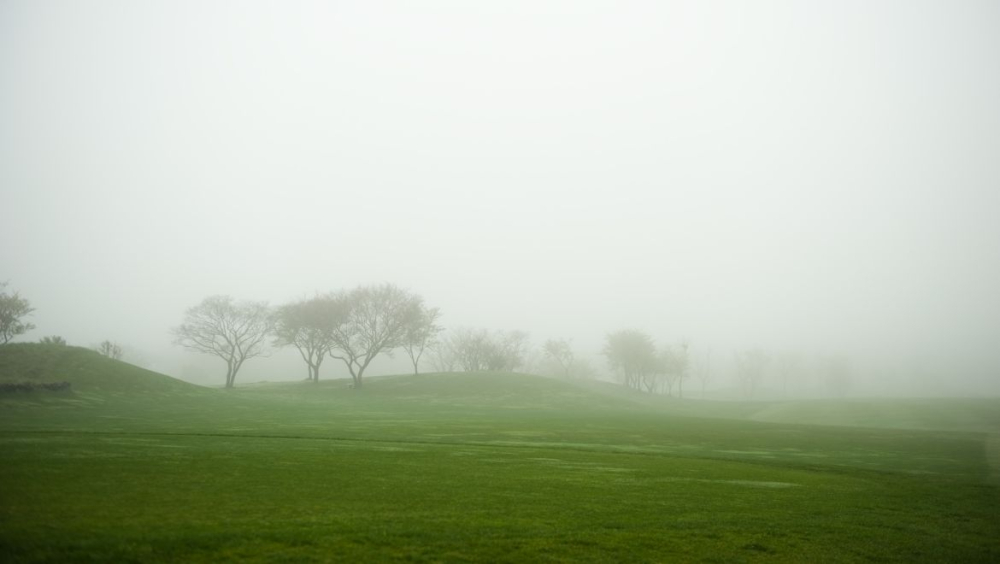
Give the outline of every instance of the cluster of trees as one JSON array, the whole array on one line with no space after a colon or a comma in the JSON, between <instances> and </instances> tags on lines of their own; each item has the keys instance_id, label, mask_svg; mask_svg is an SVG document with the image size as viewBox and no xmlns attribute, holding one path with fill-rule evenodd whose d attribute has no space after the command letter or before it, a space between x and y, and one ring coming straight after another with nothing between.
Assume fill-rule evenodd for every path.
<instances>
[{"instance_id":1,"label":"cluster of trees","mask_svg":"<svg viewBox=\"0 0 1000 564\"><path fill-rule=\"evenodd\" d=\"M459 370L468 372L481 371L502 371L511 372L526 365L529 344L527 333L522 331L490 331L483 329L458 329L437 343L433 360L434 368L441 372Z\"/></svg>"},{"instance_id":2,"label":"cluster of trees","mask_svg":"<svg viewBox=\"0 0 1000 564\"><path fill-rule=\"evenodd\" d=\"M97 345L95 349L100 355L116 360L121 360L124 354L123 348L118 344L109 340L105 340ZM65 344L64 340L61 344Z\"/></svg>"},{"instance_id":3,"label":"cluster of trees","mask_svg":"<svg viewBox=\"0 0 1000 564\"><path fill-rule=\"evenodd\" d=\"M674 395L675 388L678 396L683 397L683 383L692 377L700 381L702 398L705 394L705 386L712 376L711 350L707 348L695 363L688 342L658 347L648 334L638 330L623 330L609 334L603 351L609 366L625 386L642 391ZM743 398L757 397L766 378L773 393L777 386L786 396L791 380L812 377L827 395L838 397L846 395L852 384L852 368L846 357L838 355L827 356L819 355L807 362L802 356L789 352L772 354L758 348L734 352L732 365L736 383Z\"/></svg>"},{"instance_id":4,"label":"cluster of trees","mask_svg":"<svg viewBox=\"0 0 1000 564\"><path fill-rule=\"evenodd\" d=\"M309 380L318 381L322 364L327 357L339 360L347 367L356 388L362 387L364 372L375 358L399 348L405 349L418 374L420 359L442 329L436 324L440 314L437 308L427 308L421 297L390 284L362 286L349 291L333 292L294 302L273 309L263 302L237 302L229 296L212 296L186 311L183 323L174 329L175 342L188 349L217 356L227 364L226 387L232 387L240 369L247 360L265 354L269 343L279 347L295 347L307 366Z\"/></svg>"},{"instance_id":5,"label":"cluster of trees","mask_svg":"<svg viewBox=\"0 0 1000 564\"><path fill-rule=\"evenodd\" d=\"M603 352L608 361L609 367L619 375L625 386L638 390L663 393L673 395L675 384L679 396L683 396L683 381L688 376L689 366L688 343L684 342L675 346L668 345L657 347L652 338L646 333L636 330L621 330L608 335Z\"/></svg>"}]
</instances>

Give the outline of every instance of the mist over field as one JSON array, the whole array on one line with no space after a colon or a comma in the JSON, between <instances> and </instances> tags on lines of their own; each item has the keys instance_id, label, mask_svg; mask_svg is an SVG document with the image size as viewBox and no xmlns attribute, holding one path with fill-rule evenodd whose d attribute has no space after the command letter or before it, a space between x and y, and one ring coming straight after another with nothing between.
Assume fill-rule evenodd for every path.
<instances>
[{"instance_id":1,"label":"mist over field","mask_svg":"<svg viewBox=\"0 0 1000 564\"><path fill-rule=\"evenodd\" d=\"M279 304L325 292L390 281L441 309L443 327L527 331L536 350L546 339L564 339L605 378L614 377L601 352L609 333L627 328L648 332L660 345L690 341L694 361L710 352L717 371L710 388L733 387L733 355L748 350L849 358L854 371L850 395L1000 395L1000 5L994 2L500 2L92 2L4 0L0 9L0 280L32 302L34 328L18 341L56 335L88 347L110 338L126 347L126 360L196 383L222 385L220 362L171 345L185 310L214 293ZM238 382L303 379L306 371L294 350L248 363ZM407 372L405 354L373 363L372 375ZM328 360L323 378L348 376L344 368Z\"/></svg>"}]
</instances>

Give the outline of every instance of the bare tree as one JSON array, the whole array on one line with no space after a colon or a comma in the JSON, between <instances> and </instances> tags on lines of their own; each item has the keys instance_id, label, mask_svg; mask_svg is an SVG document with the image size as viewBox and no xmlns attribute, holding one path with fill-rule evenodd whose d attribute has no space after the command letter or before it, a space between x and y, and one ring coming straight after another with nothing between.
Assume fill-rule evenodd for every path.
<instances>
[{"instance_id":1,"label":"bare tree","mask_svg":"<svg viewBox=\"0 0 1000 564\"><path fill-rule=\"evenodd\" d=\"M375 357L384 352L388 353L405 343L407 328L419 313L421 305L421 298L390 284L385 284L378 286L359 287L349 292L341 292L332 296L333 301L344 311L344 321L334 328L329 356L341 360L348 368L356 388L362 388L364 372Z\"/></svg>"},{"instance_id":2,"label":"bare tree","mask_svg":"<svg viewBox=\"0 0 1000 564\"><path fill-rule=\"evenodd\" d=\"M635 389L640 390L645 386L648 392L655 388L656 374L658 370L656 348L651 337L646 333L635 330L622 330L608 335L604 351L610 367L622 375L625 386Z\"/></svg>"},{"instance_id":3,"label":"bare tree","mask_svg":"<svg viewBox=\"0 0 1000 564\"><path fill-rule=\"evenodd\" d=\"M568 377L574 361L574 354L568 340L563 339L555 340L550 338L543 346L545 357L553 360L558 363L563 373L563 377Z\"/></svg>"},{"instance_id":4,"label":"bare tree","mask_svg":"<svg viewBox=\"0 0 1000 564\"><path fill-rule=\"evenodd\" d=\"M333 335L336 328L346 320L346 309L343 303L328 296L317 296L310 299L287 304L279 308L274 315L274 345L280 347L294 346L307 365L309 381L318 382L321 364L333 345Z\"/></svg>"},{"instance_id":5,"label":"bare tree","mask_svg":"<svg viewBox=\"0 0 1000 564\"><path fill-rule=\"evenodd\" d=\"M419 362L425 351L435 345L439 334L444 329L436 323L441 311L437 308L426 308L421 302L417 314L412 316L406 327L403 346L413 365L414 375L418 374Z\"/></svg>"},{"instance_id":6,"label":"bare tree","mask_svg":"<svg viewBox=\"0 0 1000 564\"><path fill-rule=\"evenodd\" d=\"M455 362L464 372L482 371L488 369L490 356L493 348L492 340L488 331L484 329L471 329L463 328L455 331L450 338L450 344L455 358Z\"/></svg>"},{"instance_id":7,"label":"bare tree","mask_svg":"<svg viewBox=\"0 0 1000 564\"><path fill-rule=\"evenodd\" d=\"M232 388L238 372L246 360L263 355L266 351L266 339L272 329L272 316L266 303L249 301L237 303L229 296L211 296L185 312L184 323L173 329L175 343L187 349L216 356L225 361L227 366L225 387Z\"/></svg>"},{"instance_id":8,"label":"bare tree","mask_svg":"<svg viewBox=\"0 0 1000 564\"><path fill-rule=\"evenodd\" d=\"M528 333L517 330L512 331L499 331L492 338L487 359L487 370L512 372L518 368L524 366L528 351Z\"/></svg>"},{"instance_id":9,"label":"bare tree","mask_svg":"<svg viewBox=\"0 0 1000 564\"><path fill-rule=\"evenodd\" d=\"M448 342L455 357L455 363L467 372L480 371L504 371L511 372L524 365L528 350L528 333L521 331L501 331L493 332L483 329L461 329L454 332Z\"/></svg>"},{"instance_id":10,"label":"bare tree","mask_svg":"<svg viewBox=\"0 0 1000 564\"><path fill-rule=\"evenodd\" d=\"M103 356L116 360L121 360L123 356L123 350L121 346L116 343L109 340L105 340L96 346L95 350Z\"/></svg>"},{"instance_id":11,"label":"bare tree","mask_svg":"<svg viewBox=\"0 0 1000 564\"><path fill-rule=\"evenodd\" d=\"M8 293L5 289L9 283L0 281L0 344L6 344L15 337L23 334L35 328L34 324L22 320L27 316L35 310L30 305L29 301L21 297L18 292Z\"/></svg>"},{"instance_id":12,"label":"bare tree","mask_svg":"<svg viewBox=\"0 0 1000 564\"><path fill-rule=\"evenodd\" d=\"M436 372L452 372L459 366L458 359L453 342L452 336L447 336L439 338L434 346L430 351L429 358L431 365Z\"/></svg>"}]
</instances>

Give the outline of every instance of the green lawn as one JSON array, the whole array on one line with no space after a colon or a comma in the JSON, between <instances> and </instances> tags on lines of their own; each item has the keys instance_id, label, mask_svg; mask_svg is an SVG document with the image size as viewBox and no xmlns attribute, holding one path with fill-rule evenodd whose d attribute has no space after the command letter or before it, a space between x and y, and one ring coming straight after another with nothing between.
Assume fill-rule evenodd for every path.
<instances>
[{"instance_id":1,"label":"green lawn","mask_svg":"<svg viewBox=\"0 0 1000 564\"><path fill-rule=\"evenodd\" d=\"M0 397L0 561L357 561L787 561L1000 562L1000 486L992 480L984 445L991 432L948 430L970 426L969 403L933 410L921 424L893 425L891 403L881 427L836 426L859 423L856 404L823 404L829 426L753 421L758 412L739 404L634 401L626 395L611 397L557 381L513 374L443 374L371 379L363 390L351 390L342 382L270 384L225 391L199 388L81 353L3 350L0 346L0 380L25 379L19 374L45 357L53 368L34 371L39 382L76 371L85 376L70 393L38 392ZM986 409L974 428L989 430L994 411ZM911 403L894 404L912 420ZM793 403L780 412L792 419ZM691 417L699 409L714 417Z\"/></svg>"}]
</instances>

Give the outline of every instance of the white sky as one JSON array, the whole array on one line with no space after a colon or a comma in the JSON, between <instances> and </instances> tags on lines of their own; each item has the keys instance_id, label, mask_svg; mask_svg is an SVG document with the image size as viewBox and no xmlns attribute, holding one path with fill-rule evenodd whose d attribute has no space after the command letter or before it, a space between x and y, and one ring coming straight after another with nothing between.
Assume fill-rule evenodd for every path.
<instances>
[{"instance_id":1,"label":"white sky","mask_svg":"<svg viewBox=\"0 0 1000 564\"><path fill-rule=\"evenodd\" d=\"M426 2L0 1L0 274L35 305L33 339L55 333L84 346L109 338L146 350L165 349L184 309L215 292L279 303L319 291L387 281L409 288L443 309L445 325L528 330L536 340L571 336L579 347L597 353L606 332L635 326L669 342L685 337L724 349L758 347L922 355L934 350L1000 368L1000 4L992 1L698 2L572 1Z\"/></svg>"}]
</instances>

